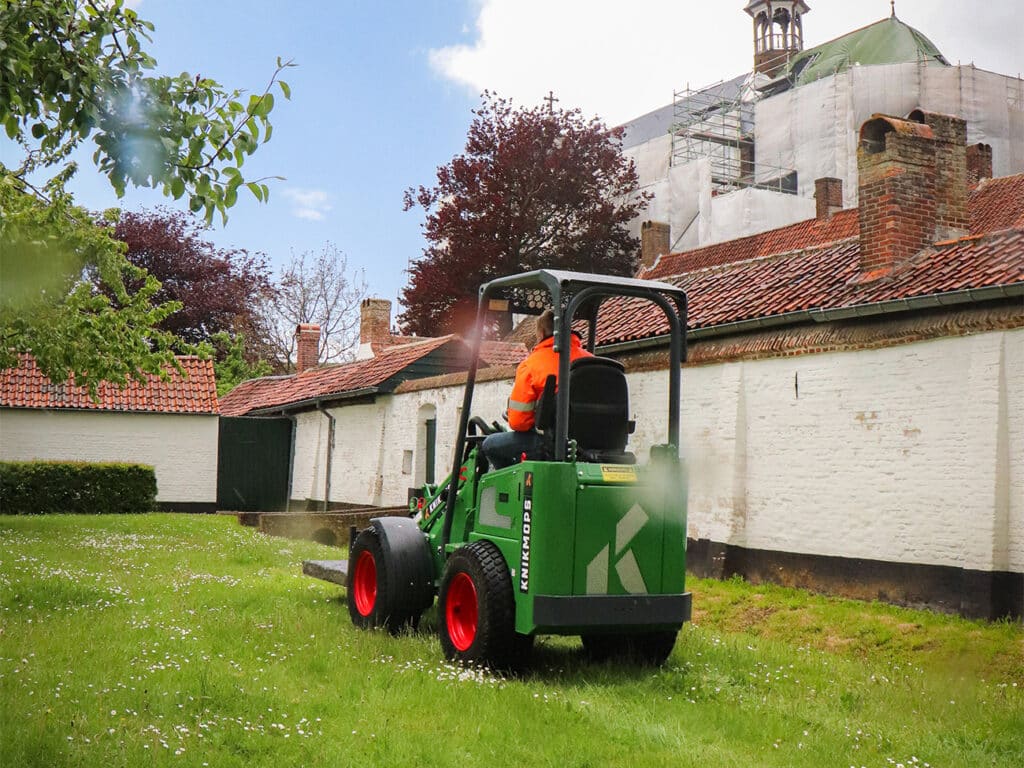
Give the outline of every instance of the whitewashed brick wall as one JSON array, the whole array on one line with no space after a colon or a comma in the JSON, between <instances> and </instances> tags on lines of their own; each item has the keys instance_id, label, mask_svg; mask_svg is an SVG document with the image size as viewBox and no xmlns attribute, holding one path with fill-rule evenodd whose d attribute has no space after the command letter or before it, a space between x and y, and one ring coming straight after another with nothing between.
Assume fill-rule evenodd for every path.
<instances>
[{"instance_id":1,"label":"whitewashed brick wall","mask_svg":"<svg viewBox=\"0 0 1024 768\"><path fill-rule=\"evenodd\" d=\"M683 441L689 469L689 535L759 549L964 567L974 569L1024 572L1024 329L896 346L885 349L811 355L692 368L684 371ZM633 391L641 390L656 373L633 376Z\"/></svg>"},{"instance_id":2,"label":"whitewashed brick wall","mask_svg":"<svg viewBox=\"0 0 1024 768\"><path fill-rule=\"evenodd\" d=\"M689 536L759 549L1024 573L1024 328L901 345L880 349L818 354L691 367L683 371L682 443L689 476ZM375 405L333 409L339 421L332 480L332 500L390 505L403 503L416 471L405 474L404 451L419 452L417 421L424 405L435 407L438 431L435 473L439 481L449 472L463 388L453 387L383 397ZM631 404L638 423L630 445L642 462L651 444L665 441L667 374L663 371L630 374ZM294 487L322 499L326 418L317 413L300 416ZM489 420L503 412L511 382L501 381L478 384L473 412Z\"/></svg>"},{"instance_id":3,"label":"whitewashed brick wall","mask_svg":"<svg viewBox=\"0 0 1024 768\"><path fill-rule=\"evenodd\" d=\"M189 415L12 409L0 409L0 459L17 461L38 459L47 460L106 461L140 463L154 466L158 485L157 502L215 504L217 493L218 417L213 415Z\"/></svg>"}]
</instances>

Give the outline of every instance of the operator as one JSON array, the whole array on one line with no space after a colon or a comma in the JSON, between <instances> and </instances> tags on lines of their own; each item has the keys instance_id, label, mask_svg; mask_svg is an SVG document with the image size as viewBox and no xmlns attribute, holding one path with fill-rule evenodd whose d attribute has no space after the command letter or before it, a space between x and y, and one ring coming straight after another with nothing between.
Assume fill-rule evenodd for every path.
<instances>
[{"instance_id":1,"label":"operator","mask_svg":"<svg viewBox=\"0 0 1024 768\"><path fill-rule=\"evenodd\" d=\"M553 310L547 309L536 320L537 343L528 357L519 364L511 396L508 402L508 421L513 431L495 433L486 437L482 444L482 449L492 468L497 469L507 467L519 461L523 454L534 457L538 454L542 446L542 436L534 430L534 412L548 376L552 375L558 376L558 353L553 350L554 340L553 333L554 319ZM593 355L582 347L580 336L574 331L568 334L570 341L570 361Z\"/></svg>"}]
</instances>

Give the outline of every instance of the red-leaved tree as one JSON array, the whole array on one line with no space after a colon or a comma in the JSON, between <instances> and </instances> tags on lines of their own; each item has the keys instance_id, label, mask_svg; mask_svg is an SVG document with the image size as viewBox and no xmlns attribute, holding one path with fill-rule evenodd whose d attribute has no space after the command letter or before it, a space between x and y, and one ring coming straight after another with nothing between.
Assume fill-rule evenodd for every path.
<instances>
[{"instance_id":1,"label":"red-leaved tree","mask_svg":"<svg viewBox=\"0 0 1024 768\"><path fill-rule=\"evenodd\" d=\"M554 108L554 100L533 108L514 107L510 101L484 91L481 107L475 109L464 152L437 170L437 185L405 191L405 210L420 206L426 213L424 234L429 244L411 268L409 282L401 294L405 310L399 317L405 331L421 335L464 332L471 326L478 285L487 280L531 269L549 268L628 276L634 273L639 243L626 227L647 205L648 196L637 192L638 179L633 162L621 154L621 129L609 129L597 118L586 120L579 109Z\"/></svg>"},{"instance_id":2,"label":"red-leaved tree","mask_svg":"<svg viewBox=\"0 0 1024 768\"><path fill-rule=\"evenodd\" d=\"M215 335L225 333L233 337L241 334L245 336L248 357L264 357L262 346L265 336L259 314L260 307L274 293L268 266L262 256L250 254L244 250L219 248L203 238L203 225L190 214L163 208L154 210L122 213L115 230L115 237L128 245L127 258L133 264L143 268L161 282L161 288L155 297L154 302L180 301L184 307L163 321L160 327L193 344L208 342L216 344Z\"/></svg>"}]
</instances>

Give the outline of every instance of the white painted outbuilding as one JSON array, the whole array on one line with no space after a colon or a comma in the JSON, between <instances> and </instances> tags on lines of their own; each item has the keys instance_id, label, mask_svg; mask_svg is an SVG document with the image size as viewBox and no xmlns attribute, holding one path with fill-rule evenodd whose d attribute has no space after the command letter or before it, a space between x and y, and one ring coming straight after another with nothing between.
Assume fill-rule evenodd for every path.
<instances>
[{"instance_id":1,"label":"white painted outbuilding","mask_svg":"<svg viewBox=\"0 0 1024 768\"><path fill-rule=\"evenodd\" d=\"M44 460L141 463L155 467L158 508L177 511L208 512L216 510L218 439L218 408L212 361L181 357L187 377L174 373L167 382L152 376L145 386L133 381L123 390L103 383L94 402L81 387L52 384L38 369L31 358L23 357L20 367L0 373L0 461Z\"/></svg>"}]
</instances>

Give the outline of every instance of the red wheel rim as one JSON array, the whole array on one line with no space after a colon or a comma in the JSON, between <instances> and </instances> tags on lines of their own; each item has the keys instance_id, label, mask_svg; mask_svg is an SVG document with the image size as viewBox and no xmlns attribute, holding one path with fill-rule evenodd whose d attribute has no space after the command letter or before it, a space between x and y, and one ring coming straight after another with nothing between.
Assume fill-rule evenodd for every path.
<instances>
[{"instance_id":1,"label":"red wheel rim","mask_svg":"<svg viewBox=\"0 0 1024 768\"><path fill-rule=\"evenodd\" d=\"M446 624L449 637L457 650L464 652L473 644L477 632L478 620L478 606L476 589L472 579L468 574L460 572L454 576L449 585L445 614Z\"/></svg>"},{"instance_id":2,"label":"red wheel rim","mask_svg":"<svg viewBox=\"0 0 1024 768\"><path fill-rule=\"evenodd\" d=\"M377 571L374 556L370 551L364 550L360 554L357 560L353 577L353 595L355 604L359 614L365 617L372 613L376 601L377 591Z\"/></svg>"}]
</instances>

